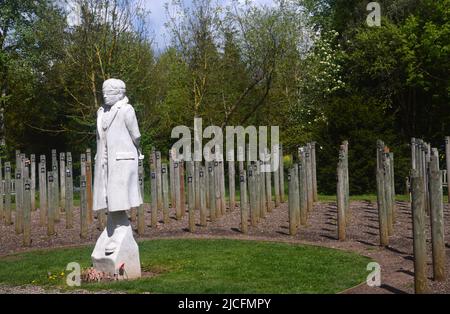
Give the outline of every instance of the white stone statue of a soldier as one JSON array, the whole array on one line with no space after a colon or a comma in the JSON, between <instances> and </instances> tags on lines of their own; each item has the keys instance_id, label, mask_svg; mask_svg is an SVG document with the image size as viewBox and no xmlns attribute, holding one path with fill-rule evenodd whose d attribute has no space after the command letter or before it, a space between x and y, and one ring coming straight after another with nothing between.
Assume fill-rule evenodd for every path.
<instances>
[{"instance_id":1,"label":"white stone statue of a soldier","mask_svg":"<svg viewBox=\"0 0 450 314\"><path fill-rule=\"evenodd\" d=\"M108 79L103 84L103 91L104 105L97 111L97 151L95 161L93 211L107 209L107 226L100 236L92 254L93 265L95 269L113 275L118 275L122 278L136 278L141 276L141 271L138 246L133 237L132 229L126 211L139 206L144 202L140 191L138 175L138 159L144 157L140 154L139 147L140 133L135 112L125 95L126 87L123 81L116 79Z\"/></svg>"}]
</instances>

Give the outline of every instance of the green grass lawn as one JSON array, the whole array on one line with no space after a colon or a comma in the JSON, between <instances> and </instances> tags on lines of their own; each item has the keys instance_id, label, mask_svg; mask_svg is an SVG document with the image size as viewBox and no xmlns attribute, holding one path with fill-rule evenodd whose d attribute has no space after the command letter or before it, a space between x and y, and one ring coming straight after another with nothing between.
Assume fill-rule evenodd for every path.
<instances>
[{"instance_id":1,"label":"green grass lawn","mask_svg":"<svg viewBox=\"0 0 450 314\"><path fill-rule=\"evenodd\" d=\"M220 239L215 240L182 239L145 240L139 243L141 260L143 270L159 274L155 276L128 281L82 284L81 288L89 290L108 290L125 291L131 293L149 292L154 293L336 293L363 282L367 276L366 265L371 259L352 253L312 246L283 243ZM70 262L79 262L83 269L90 266L90 254L93 248L90 246L77 248L46 250L16 254L0 258L0 283L11 285L32 284L69 289L65 284L65 267ZM52 280L48 278L48 272L59 277Z\"/></svg>"}]
</instances>

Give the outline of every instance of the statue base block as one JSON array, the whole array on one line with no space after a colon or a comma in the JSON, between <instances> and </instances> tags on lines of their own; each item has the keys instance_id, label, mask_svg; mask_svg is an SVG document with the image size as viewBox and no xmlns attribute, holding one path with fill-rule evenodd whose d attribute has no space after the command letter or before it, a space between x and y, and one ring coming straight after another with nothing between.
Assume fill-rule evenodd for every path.
<instances>
[{"instance_id":1,"label":"statue base block","mask_svg":"<svg viewBox=\"0 0 450 314\"><path fill-rule=\"evenodd\" d=\"M106 273L120 280L125 279L133 279L141 277L141 270L138 246L133 236L131 225L117 227L112 237L108 235L108 228L107 226L98 239L91 257L92 258L93 266L97 271ZM112 238L114 242L115 249L111 252L107 249L110 245Z\"/></svg>"}]
</instances>

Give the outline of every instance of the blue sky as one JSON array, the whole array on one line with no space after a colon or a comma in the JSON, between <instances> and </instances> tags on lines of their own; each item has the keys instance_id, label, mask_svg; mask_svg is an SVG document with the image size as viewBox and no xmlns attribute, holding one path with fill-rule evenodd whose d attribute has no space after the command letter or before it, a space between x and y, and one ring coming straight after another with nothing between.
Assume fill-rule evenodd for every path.
<instances>
[{"instance_id":1,"label":"blue sky","mask_svg":"<svg viewBox=\"0 0 450 314\"><path fill-rule=\"evenodd\" d=\"M164 25L167 20L166 14L164 6L166 2L171 2L171 0L145 0L142 2L146 10L150 10L149 23L150 29L152 33L151 35L154 40L156 50L163 50L170 42L170 34ZM80 12L75 0L69 0L64 3L69 10L68 21L69 25L79 24ZM276 0L248 0L256 5L262 5L273 6ZM224 6L231 3L232 0L212 0ZM193 0L181 0L186 6L191 7ZM242 2L246 0L238 0Z\"/></svg>"},{"instance_id":2,"label":"blue sky","mask_svg":"<svg viewBox=\"0 0 450 314\"><path fill-rule=\"evenodd\" d=\"M170 42L170 37L167 30L164 26L164 24L166 21L166 17L164 5L168 0L146 0L145 3L146 8L151 11L150 18L150 27L154 34L153 34L155 42L157 49L163 49ZM274 0L252 0L255 4L260 5L274 5ZM223 5L230 3L230 0L218 0L218 4L219 3ZM190 6L193 0L183 0L186 5Z\"/></svg>"}]
</instances>

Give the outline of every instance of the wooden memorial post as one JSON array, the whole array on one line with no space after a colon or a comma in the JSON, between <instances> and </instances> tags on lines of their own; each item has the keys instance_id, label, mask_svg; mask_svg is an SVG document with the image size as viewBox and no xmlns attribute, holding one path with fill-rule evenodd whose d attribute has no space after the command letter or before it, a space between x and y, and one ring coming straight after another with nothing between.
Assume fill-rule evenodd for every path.
<instances>
[{"instance_id":1,"label":"wooden memorial post","mask_svg":"<svg viewBox=\"0 0 450 314\"><path fill-rule=\"evenodd\" d=\"M199 212L200 212L201 205L200 204L200 188L201 190L200 181L200 175L201 163L198 161L194 161L194 171L193 180L195 196L195 210Z\"/></svg>"},{"instance_id":2,"label":"wooden memorial post","mask_svg":"<svg viewBox=\"0 0 450 314\"><path fill-rule=\"evenodd\" d=\"M265 172L265 177L266 183L265 181L266 193L267 209L269 213L272 212L273 207L272 190L271 177L273 169L270 165L270 161L269 161L265 163L266 170L271 170Z\"/></svg>"},{"instance_id":3,"label":"wooden memorial post","mask_svg":"<svg viewBox=\"0 0 450 314\"><path fill-rule=\"evenodd\" d=\"M15 180L15 206L16 204L15 213L15 228L16 234L19 234L23 232L23 193L22 195L23 183L22 172L20 167L21 163L19 161L19 167L16 171Z\"/></svg>"},{"instance_id":4,"label":"wooden memorial post","mask_svg":"<svg viewBox=\"0 0 450 314\"><path fill-rule=\"evenodd\" d=\"M86 189L87 185L86 180L86 176L82 175L80 178L80 236L83 240L87 238L88 229L88 225L87 198L87 193Z\"/></svg>"},{"instance_id":5,"label":"wooden memorial post","mask_svg":"<svg viewBox=\"0 0 450 314\"><path fill-rule=\"evenodd\" d=\"M280 202L282 202L282 204L285 200L285 195L284 176L284 160L283 147L281 143L279 147L280 149L279 157L280 159L280 169L279 176L280 184L279 182L280 194Z\"/></svg>"},{"instance_id":6,"label":"wooden memorial post","mask_svg":"<svg viewBox=\"0 0 450 314\"><path fill-rule=\"evenodd\" d=\"M92 173L93 173L91 150L92 149L88 148L86 150L86 165L85 163L86 171L86 188L87 204L88 222L91 223L93 222L93 185L92 187L93 178Z\"/></svg>"},{"instance_id":7,"label":"wooden memorial post","mask_svg":"<svg viewBox=\"0 0 450 314\"><path fill-rule=\"evenodd\" d=\"M300 220L300 200L299 198L300 194L299 190L300 186L299 175L299 168L297 163L296 162L293 166L294 182L294 190L295 194L294 195L294 216L296 229L297 231L301 223Z\"/></svg>"},{"instance_id":8,"label":"wooden memorial post","mask_svg":"<svg viewBox=\"0 0 450 314\"><path fill-rule=\"evenodd\" d=\"M305 163L306 181L307 201L307 211L310 212L313 210L313 200L312 181L311 160L311 158L309 146L307 146L305 152Z\"/></svg>"},{"instance_id":9,"label":"wooden memorial post","mask_svg":"<svg viewBox=\"0 0 450 314\"><path fill-rule=\"evenodd\" d=\"M162 170L161 168L162 176L162 181L163 201L163 220L164 224L168 224L170 220L169 217L169 182L168 169L167 164L162 164Z\"/></svg>"},{"instance_id":10,"label":"wooden memorial post","mask_svg":"<svg viewBox=\"0 0 450 314\"><path fill-rule=\"evenodd\" d=\"M195 169L194 162L192 161L188 161L186 162L187 170L188 200L188 217L189 231L194 233L195 229L195 197L194 176Z\"/></svg>"},{"instance_id":11,"label":"wooden memorial post","mask_svg":"<svg viewBox=\"0 0 450 314\"><path fill-rule=\"evenodd\" d=\"M272 148L273 156L272 161L272 165L274 168L274 181L275 201L275 207L278 207L280 203L280 181L279 177L281 165L279 162L280 158L279 157L279 150L278 146L274 145ZM276 168L275 165L279 165Z\"/></svg>"},{"instance_id":12,"label":"wooden memorial post","mask_svg":"<svg viewBox=\"0 0 450 314\"><path fill-rule=\"evenodd\" d=\"M394 153L390 152L389 154L390 164L390 171L391 179L390 177L391 189L391 198L392 210L393 222L395 225L396 219L396 198L395 183L394 164Z\"/></svg>"},{"instance_id":13,"label":"wooden memorial post","mask_svg":"<svg viewBox=\"0 0 450 314\"><path fill-rule=\"evenodd\" d=\"M295 204L295 199L294 193L295 195L295 189L294 168L289 169L287 180L288 178L288 206L289 228L289 234L291 235L295 235L296 233L296 224L295 211L295 207L294 202Z\"/></svg>"},{"instance_id":14,"label":"wooden memorial post","mask_svg":"<svg viewBox=\"0 0 450 314\"><path fill-rule=\"evenodd\" d=\"M158 213L158 201L157 178L157 173L156 175L157 167L156 152L154 148L152 147L150 154L150 160L149 158L150 168L150 181L151 203L151 225L152 229L157 227Z\"/></svg>"},{"instance_id":15,"label":"wooden memorial post","mask_svg":"<svg viewBox=\"0 0 450 314\"><path fill-rule=\"evenodd\" d=\"M59 181L60 187L60 198L59 203L61 206L63 213L65 210L65 202L66 198L65 195L66 190L65 185L65 168L66 170L65 161L66 157L64 152L60 152L59 157L59 173L60 183Z\"/></svg>"},{"instance_id":16,"label":"wooden memorial post","mask_svg":"<svg viewBox=\"0 0 450 314\"><path fill-rule=\"evenodd\" d=\"M254 172L253 172L255 180L255 197L256 209L255 207L256 222L259 223L261 217L261 213L262 205L261 207L262 202L261 201L261 190L260 177L259 166L259 162L257 159L253 165Z\"/></svg>"},{"instance_id":17,"label":"wooden memorial post","mask_svg":"<svg viewBox=\"0 0 450 314\"><path fill-rule=\"evenodd\" d=\"M182 218L181 207L181 193L180 188L181 190L180 183L180 169L178 161L174 161L174 183L175 195L176 215L176 219L179 220Z\"/></svg>"},{"instance_id":18,"label":"wooden memorial post","mask_svg":"<svg viewBox=\"0 0 450 314\"><path fill-rule=\"evenodd\" d=\"M206 176L205 167L201 166L199 170L199 186L200 206L200 225L203 226L207 226L207 216L206 197L207 197L206 192L207 188L208 188L206 184Z\"/></svg>"},{"instance_id":19,"label":"wooden memorial post","mask_svg":"<svg viewBox=\"0 0 450 314\"><path fill-rule=\"evenodd\" d=\"M379 228L380 246L389 246L389 237L388 228L389 223L388 216L389 215L387 206L386 202L385 191L385 170L384 153L385 145L381 140L377 140L376 150L377 156L376 181L377 179L377 202L379 221Z\"/></svg>"},{"instance_id":20,"label":"wooden memorial post","mask_svg":"<svg viewBox=\"0 0 450 314\"><path fill-rule=\"evenodd\" d=\"M151 227L153 228L157 228L158 216L157 197L157 178L156 173L152 170L150 179L151 183Z\"/></svg>"},{"instance_id":21,"label":"wooden memorial post","mask_svg":"<svg viewBox=\"0 0 450 314\"><path fill-rule=\"evenodd\" d=\"M229 159L228 164L228 173L229 193L229 207L231 213L235 208L236 201L235 196L236 198L235 187L235 164L234 160Z\"/></svg>"},{"instance_id":22,"label":"wooden memorial post","mask_svg":"<svg viewBox=\"0 0 450 314\"><path fill-rule=\"evenodd\" d=\"M180 194L181 214L183 218L186 212L186 205L185 186L185 169L184 160L181 160L179 163L180 177Z\"/></svg>"},{"instance_id":23,"label":"wooden memorial post","mask_svg":"<svg viewBox=\"0 0 450 314\"><path fill-rule=\"evenodd\" d=\"M226 212L226 197L225 180L224 165L224 161L220 160L219 163L220 183L220 191L221 211L221 215L224 215Z\"/></svg>"},{"instance_id":24,"label":"wooden memorial post","mask_svg":"<svg viewBox=\"0 0 450 314\"><path fill-rule=\"evenodd\" d=\"M24 181L24 193L23 214L24 214L23 219L23 245L29 247L27 246L31 246L31 181L27 176Z\"/></svg>"},{"instance_id":25,"label":"wooden memorial post","mask_svg":"<svg viewBox=\"0 0 450 314\"><path fill-rule=\"evenodd\" d=\"M52 164L53 176L55 183L54 188L54 192L56 203L55 201L56 206L55 211L55 217L56 221L59 221L60 217L59 213L60 211L59 207L60 209L59 182L58 161L56 149L52 149Z\"/></svg>"},{"instance_id":26,"label":"wooden memorial post","mask_svg":"<svg viewBox=\"0 0 450 314\"><path fill-rule=\"evenodd\" d=\"M300 224L306 226L307 224L307 190L306 183L307 185L306 174L306 170L305 155L304 150L300 148L298 153L299 159L299 170L298 168L299 176L299 196L300 218Z\"/></svg>"},{"instance_id":27,"label":"wooden memorial post","mask_svg":"<svg viewBox=\"0 0 450 314\"><path fill-rule=\"evenodd\" d=\"M261 206L260 210L261 210L260 214L261 218L266 218L267 208L266 189L265 184L266 180L265 178L264 165L262 160L260 160L259 162L259 166L260 186Z\"/></svg>"},{"instance_id":28,"label":"wooden memorial post","mask_svg":"<svg viewBox=\"0 0 450 314\"><path fill-rule=\"evenodd\" d=\"M257 225L257 220L258 210L256 192L257 194L256 181L256 176L253 165L252 164L249 168L248 173L248 186L250 202L250 219L252 227Z\"/></svg>"},{"instance_id":29,"label":"wooden memorial post","mask_svg":"<svg viewBox=\"0 0 450 314\"><path fill-rule=\"evenodd\" d=\"M347 140L345 140L344 142L343 140L344 152L345 152L343 164L344 168L343 167L344 175L344 192L345 190L344 198L346 215L346 219L347 223L350 219L351 215L350 209L349 188L349 167L348 162L349 148L349 144Z\"/></svg>"},{"instance_id":30,"label":"wooden memorial post","mask_svg":"<svg viewBox=\"0 0 450 314\"><path fill-rule=\"evenodd\" d=\"M411 174L412 190L412 201L413 223L413 240L414 262L414 281L415 293L426 293L428 288L427 285L427 276L426 265L427 267L426 242L425 217L425 199L424 194L423 179L419 177L417 172L414 169Z\"/></svg>"},{"instance_id":31,"label":"wooden memorial post","mask_svg":"<svg viewBox=\"0 0 450 314\"><path fill-rule=\"evenodd\" d=\"M338 238L341 242L346 240L346 211L345 196L346 192L345 183L345 149L343 152L342 148L343 146L341 145L339 160L337 170L337 211L338 233Z\"/></svg>"},{"instance_id":32,"label":"wooden memorial post","mask_svg":"<svg viewBox=\"0 0 450 314\"><path fill-rule=\"evenodd\" d=\"M410 143L411 149L411 169L415 170L416 168L416 140L413 136L413 138L411 138L411 145Z\"/></svg>"},{"instance_id":33,"label":"wooden memorial post","mask_svg":"<svg viewBox=\"0 0 450 314\"><path fill-rule=\"evenodd\" d=\"M207 161L208 171L208 177L209 183L208 187L209 191L209 198L210 198L209 202L210 218L211 222L214 222L216 219L216 200L215 183L215 179L214 162L210 161L208 163Z\"/></svg>"},{"instance_id":34,"label":"wooden memorial post","mask_svg":"<svg viewBox=\"0 0 450 314\"><path fill-rule=\"evenodd\" d=\"M47 234L50 235L54 235L55 233L55 214L54 201L53 201L55 197L54 196L55 191L54 186L55 182L54 181L54 172L52 171L48 171L47 174L47 179L48 193L47 197L48 201L47 211L48 209L47 218Z\"/></svg>"},{"instance_id":35,"label":"wooden memorial post","mask_svg":"<svg viewBox=\"0 0 450 314\"><path fill-rule=\"evenodd\" d=\"M441 281L445 280L445 242L443 202L443 196L441 176L441 172L439 168L438 154L436 149L430 159L429 172L430 193L431 207L430 205L431 231L433 268L434 280Z\"/></svg>"},{"instance_id":36,"label":"wooden memorial post","mask_svg":"<svg viewBox=\"0 0 450 314\"><path fill-rule=\"evenodd\" d=\"M86 178L86 154L80 154L80 166L81 176L85 176Z\"/></svg>"},{"instance_id":37,"label":"wooden memorial post","mask_svg":"<svg viewBox=\"0 0 450 314\"><path fill-rule=\"evenodd\" d=\"M245 234L249 233L248 232L248 210L249 206L247 198L247 179L246 172L243 168L241 171L240 169L240 198L241 220L241 232Z\"/></svg>"},{"instance_id":38,"label":"wooden memorial post","mask_svg":"<svg viewBox=\"0 0 450 314\"><path fill-rule=\"evenodd\" d=\"M34 154L30 154L30 180L31 188L30 186L31 202L31 211L35 211L36 209L36 159Z\"/></svg>"},{"instance_id":39,"label":"wooden memorial post","mask_svg":"<svg viewBox=\"0 0 450 314\"><path fill-rule=\"evenodd\" d=\"M156 150L155 155L155 162L156 182L157 202L157 208L158 212L163 210L162 209L163 205L162 190L162 186L161 165L161 152Z\"/></svg>"},{"instance_id":40,"label":"wooden memorial post","mask_svg":"<svg viewBox=\"0 0 450 314\"><path fill-rule=\"evenodd\" d=\"M205 190L205 205L208 210L210 209L210 187L209 189L210 183L209 172L208 168L209 166L209 162L205 160L204 172Z\"/></svg>"},{"instance_id":41,"label":"wooden memorial post","mask_svg":"<svg viewBox=\"0 0 450 314\"><path fill-rule=\"evenodd\" d=\"M144 204L140 204L138 208L138 212L137 216L138 222L138 234L142 236L145 232L145 213ZM140 193L143 201L144 199L144 173L143 160L139 158L138 163L138 174Z\"/></svg>"},{"instance_id":42,"label":"wooden memorial post","mask_svg":"<svg viewBox=\"0 0 450 314\"><path fill-rule=\"evenodd\" d=\"M379 224L379 228L380 246L389 246L388 227L388 215L386 207L384 185L385 187L384 180L384 172L381 164L377 171L376 175L377 183L377 200Z\"/></svg>"},{"instance_id":43,"label":"wooden memorial post","mask_svg":"<svg viewBox=\"0 0 450 314\"><path fill-rule=\"evenodd\" d=\"M40 155L39 172L39 203L40 219L40 223L43 227L45 225L47 217L47 209L48 205L47 194L47 178L46 159L45 155Z\"/></svg>"},{"instance_id":44,"label":"wooden memorial post","mask_svg":"<svg viewBox=\"0 0 450 314\"><path fill-rule=\"evenodd\" d=\"M170 149L169 152L169 170L170 190L170 195L171 195L170 199L170 203L172 208L176 208L176 203L175 186L175 182L174 177L175 179L175 173L173 155L173 149Z\"/></svg>"},{"instance_id":45,"label":"wooden memorial post","mask_svg":"<svg viewBox=\"0 0 450 314\"><path fill-rule=\"evenodd\" d=\"M393 230L394 226L393 219L392 201L391 180L391 174L390 172L391 170L389 154L388 152L384 154L383 158L384 176L384 190L385 204L387 212L388 226L388 234L389 236L393 235Z\"/></svg>"},{"instance_id":46,"label":"wooden memorial post","mask_svg":"<svg viewBox=\"0 0 450 314\"><path fill-rule=\"evenodd\" d=\"M424 192L425 204L425 210L427 215L431 214L430 213L429 195L428 184L428 168L429 156L427 152L428 152L428 145L423 140L421 143L422 156L421 160L422 164L422 171L421 176L424 182L423 183Z\"/></svg>"},{"instance_id":47,"label":"wooden memorial post","mask_svg":"<svg viewBox=\"0 0 450 314\"><path fill-rule=\"evenodd\" d=\"M240 182L240 177L243 173L245 177L245 181L244 190L241 189L241 185L239 185L240 190L239 191L240 198L244 197L245 201L246 202L248 203L248 199L247 184L247 172L244 168L244 161L239 161L239 180ZM248 209L248 205L247 203L247 211ZM241 194L245 194L244 196ZM243 156L242 157L243 159Z\"/></svg>"},{"instance_id":48,"label":"wooden memorial post","mask_svg":"<svg viewBox=\"0 0 450 314\"><path fill-rule=\"evenodd\" d=\"M318 201L317 179L317 173L316 175L317 170L316 161L316 142L311 142L311 154L312 174L313 194L313 201L316 202Z\"/></svg>"},{"instance_id":49,"label":"wooden memorial post","mask_svg":"<svg viewBox=\"0 0 450 314\"><path fill-rule=\"evenodd\" d=\"M66 224L66 228L69 229L73 228L73 174L72 157L70 152L67 152L66 156L67 160L65 167L66 167L65 174L65 180L64 178L65 186L65 202Z\"/></svg>"},{"instance_id":50,"label":"wooden memorial post","mask_svg":"<svg viewBox=\"0 0 450 314\"><path fill-rule=\"evenodd\" d=\"M221 183L220 171L219 162L215 160L214 162L214 166L215 190L214 188L215 194L215 209L216 215L215 213L216 218L220 218L222 216L222 212L221 205L222 207L221 196Z\"/></svg>"},{"instance_id":51,"label":"wooden memorial post","mask_svg":"<svg viewBox=\"0 0 450 314\"><path fill-rule=\"evenodd\" d=\"M5 162L5 182L4 186L5 194L5 209L4 213L5 221L5 225L7 226L11 225L12 221L11 208L11 166L10 162Z\"/></svg>"}]
</instances>

